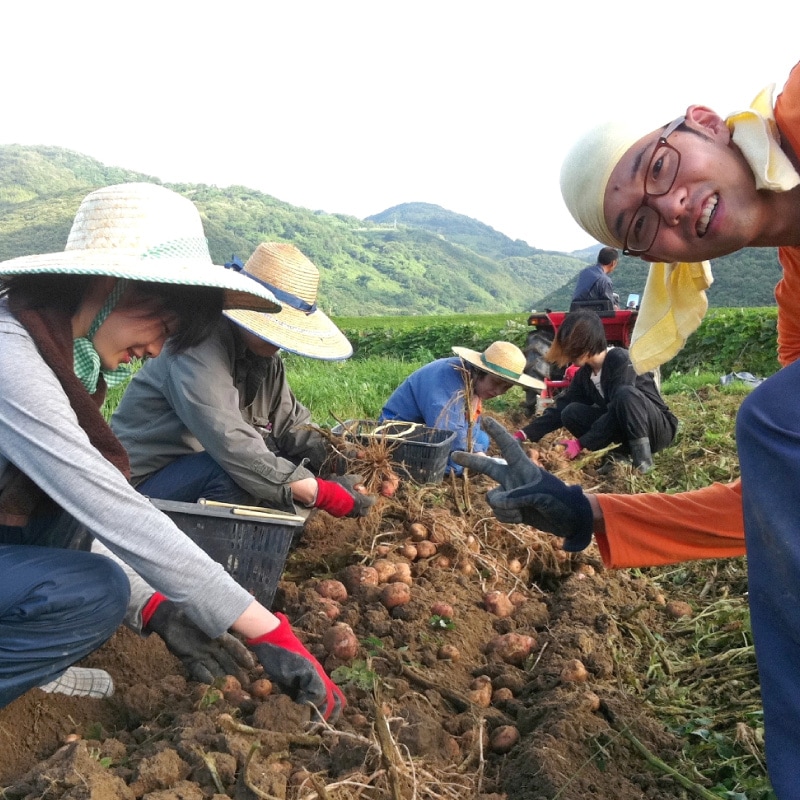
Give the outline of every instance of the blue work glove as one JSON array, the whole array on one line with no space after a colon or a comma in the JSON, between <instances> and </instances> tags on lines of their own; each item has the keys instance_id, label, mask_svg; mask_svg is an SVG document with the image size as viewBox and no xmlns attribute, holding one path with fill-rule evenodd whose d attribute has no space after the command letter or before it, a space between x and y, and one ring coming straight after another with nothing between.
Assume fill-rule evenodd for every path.
<instances>
[{"instance_id":1,"label":"blue work glove","mask_svg":"<svg viewBox=\"0 0 800 800\"><path fill-rule=\"evenodd\" d=\"M271 632L247 642L264 668L265 675L278 685L296 702L313 704L326 721L334 722L347 702L342 692L325 672L322 666L296 637L285 615L276 613L280 625Z\"/></svg>"},{"instance_id":2,"label":"blue work glove","mask_svg":"<svg viewBox=\"0 0 800 800\"><path fill-rule=\"evenodd\" d=\"M483 421L484 428L501 450L505 464L483 456L457 451L450 456L455 463L493 478L501 485L490 490L485 497L499 521L514 524L524 523L565 538L564 550L574 552L585 549L591 542L593 530L593 511L580 485L570 486L532 462L522 448L519 441L494 419L488 418Z\"/></svg>"}]
</instances>

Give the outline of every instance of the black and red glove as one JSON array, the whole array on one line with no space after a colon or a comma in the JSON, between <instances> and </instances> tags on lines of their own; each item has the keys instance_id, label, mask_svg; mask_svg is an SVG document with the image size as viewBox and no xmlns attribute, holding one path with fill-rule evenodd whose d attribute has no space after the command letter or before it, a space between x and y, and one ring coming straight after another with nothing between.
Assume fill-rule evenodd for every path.
<instances>
[{"instance_id":1,"label":"black and red glove","mask_svg":"<svg viewBox=\"0 0 800 800\"><path fill-rule=\"evenodd\" d=\"M318 489L314 507L324 510L335 517L362 517L366 515L376 500L374 496L360 493L354 488L364 480L360 475L343 475L333 477L327 480L317 478Z\"/></svg>"},{"instance_id":2,"label":"black and red glove","mask_svg":"<svg viewBox=\"0 0 800 800\"><path fill-rule=\"evenodd\" d=\"M277 628L262 636L247 642L264 668L266 675L277 684L298 703L309 703L315 706L323 718L332 722L336 720L346 704L346 699L337 685L333 683L320 664L296 637L285 614L276 613L280 623Z\"/></svg>"},{"instance_id":3,"label":"black and red glove","mask_svg":"<svg viewBox=\"0 0 800 800\"><path fill-rule=\"evenodd\" d=\"M247 674L255 665L254 657L244 644L227 632L218 638L211 638L192 622L181 608L156 591L142 610L142 631L157 634L162 638L167 647L184 665L191 679L210 684L216 678L233 675L243 682L247 680Z\"/></svg>"}]
</instances>

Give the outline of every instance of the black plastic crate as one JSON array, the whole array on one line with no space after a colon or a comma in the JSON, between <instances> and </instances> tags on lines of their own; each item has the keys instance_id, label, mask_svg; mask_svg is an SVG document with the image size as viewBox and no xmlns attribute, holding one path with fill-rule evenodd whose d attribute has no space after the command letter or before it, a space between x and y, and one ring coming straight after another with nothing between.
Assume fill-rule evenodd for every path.
<instances>
[{"instance_id":1,"label":"black plastic crate","mask_svg":"<svg viewBox=\"0 0 800 800\"><path fill-rule=\"evenodd\" d=\"M411 423L397 420L380 423L373 420L348 420L333 427L331 433L367 445L370 441L383 440L391 445L390 459L403 473L402 477L406 476L419 483L440 483L444 476L451 447L456 434L452 431L428 427L418 423Z\"/></svg>"},{"instance_id":2,"label":"black plastic crate","mask_svg":"<svg viewBox=\"0 0 800 800\"><path fill-rule=\"evenodd\" d=\"M188 503L151 498L152 503L171 518L180 529L228 572L241 586L250 591L261 604L270 609L283 570L293 537L305 520L301 517L265 509L224 504Z\"/></svg>"}]
</instances>

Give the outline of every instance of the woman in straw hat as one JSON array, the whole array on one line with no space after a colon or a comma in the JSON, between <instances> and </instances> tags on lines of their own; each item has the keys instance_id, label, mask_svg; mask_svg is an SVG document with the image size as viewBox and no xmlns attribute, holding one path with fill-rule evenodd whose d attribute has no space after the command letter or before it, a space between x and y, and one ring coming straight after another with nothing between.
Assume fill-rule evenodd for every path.
<instances>
[{"instance_id":1,"label":"woman in straw hat","mask_svg":"<svg viewBox=\"0 0 800 800\"><path fill-rule=\"evenodd\" d=\"M98 687L76 681L60 686L72 664L104 643L123 618L130 592L126 574L108 557L65 548L73 528L81 526L179 606L198 635L208 640L232 630L244 636L267 675L299 701L313 702L327 718L337 715L344 697L294 635L284 616L273 616L128 483L128 456L98 411L107 386L133 358L156 357L166 343L177 351L203 340L224 307L277 312L275 297L264 285L212 264L198 212L190 201L154 184L124 184L94 191L80 204L64 252L17 258L1 263L0 342L0 522L0 707L37 685L90 695ZM233 636L221 640L221 659L235 668L244 648Z\"/></svg>"},{"instance_id":2,"label":"woman in straw hat","mask_svg":"<svg viewBox=\"0 0 800 800\"><path fill-rule=\"evenodd\" d=\"M652 454L670 445L676 434L678 422L659 393L652 371L637 376L626 348L608 347L603 324L598 315L591 311L582 310L567 313L546 356L547 360L564 367L573 364L579 367L566 390L557 397L556 401L515 435L520 440L538 441L546 434L564 426L575 438L562 440L568 459L573 460L584 450L599 450L615 443L620 444L622 452L631 458L634 468L643 473L653 467Z\"/></svg>"},{"instance_id":3,"label":"woman in straw hat","mask_svg":"<svg viewBox=\"0 0 800 800\"><path fill-rule=\"evenodd\" d=\"M429 427L455 431L456 435L450 450L470 450L475 453L485 453L491 442L481 426L482 402L505 393L514 385L542 389L544 383L523 373L526 358L519 348L509 342L495 341L482 352L462 347L451 348L457 356L435 360L415 371L399 385L386 402L380 414L380 421L393 420L422 423ZM460 474L463 468L449 461L447 470ZM465 407L465 402L469 402L469 413Z\"/></svg>"},{"instance_id":4,"label":"woman in straw hat","mask_svg":"<svg viewBox=\"0 0 800 800\"><path fill-rule=\"evenodd\" d=\"M337 517L364 515L375 499L354 490L360 480L356 475L323 480L318 475L327 457L325 440L312 424L310 412L292 395L279 350L323 360L342 360L352 355L352 345L316 304L320 271L292 243L261 243L243 267L234 260L231 267L272 292L283 303L280 313L268 314L247 310L227 310L212 334L202 344L145 364L132 380L112 418L111 426L129 454L133 482L142 493L157 498L193 502L201 497L227 502L263 505L292 512L299 506L320 508Z\"/></svg>"}]
</instances>

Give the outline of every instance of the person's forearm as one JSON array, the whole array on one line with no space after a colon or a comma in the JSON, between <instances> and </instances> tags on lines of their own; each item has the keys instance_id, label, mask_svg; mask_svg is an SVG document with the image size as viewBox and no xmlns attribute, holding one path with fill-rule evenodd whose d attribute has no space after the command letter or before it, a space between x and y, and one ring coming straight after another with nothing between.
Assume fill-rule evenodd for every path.
<instances>
[{"instance_id":1,"label":"person's forearm","mask_svg":"<svg viewBox=\"0 0 800 800\"><path fill-rule=\"evenodd\" d=\"M257 601L253 601L247 608L233 623L231 629L249 639L258 638L278 627L279 621L274 615Z\"/></svg>"},{"instance_id":2,"label":"person's forearm","mask_svg":"<svg viewBox=\"0 0 800 800\"><path fill-rule=\"evenodd\" d=\"M315 501L317 496L318 486L317 482L315 478L307 478L293 482L289 484L293 499L297 502L305 506L310 507Z\"/></svg>"}]
</instances>

